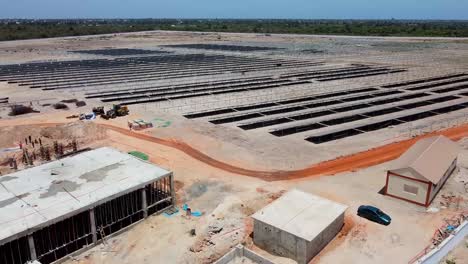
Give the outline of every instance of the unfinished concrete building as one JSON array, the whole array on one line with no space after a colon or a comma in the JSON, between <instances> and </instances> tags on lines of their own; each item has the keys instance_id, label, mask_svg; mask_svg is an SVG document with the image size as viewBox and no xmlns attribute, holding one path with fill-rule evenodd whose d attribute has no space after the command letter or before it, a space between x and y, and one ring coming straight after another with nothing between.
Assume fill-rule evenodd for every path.
<instances>
[{"instance_id":1,"label":"unfinished concrete building","mask_svg":"<svg viewBox=\"0 0 468 264\"><path fill-rule=\"evenodd\" d=\"M69 254L91 247L104 240L108 236L124 230L148 216L162 211L174 205L173 177L172 173L137 158L110 148L101 148L0 177L0 259L0 263L11 264L23 264L31 260L37 260L43 264L59 261Z\"/></svg>"},{"instance_id":2,"label":"unfinished concrete building","mask_svg":"<svg viewBox=\"0 0 468 264\"><path fill-rule=\"evenodd\" d=\"M325 247L335 236L341 229L344 223L344 216L347 206L307 193L297 190L292 190L253 215L254 223L254 243L261 248L275 254L296 260L300 264L306 264Z\"/></svg>"},{"instance_id":3,"label":"unfinished concrete building","mask_svg":"<svg viewBox=\"0 0 468 264\"><path fill-rule=\"evenodd\" d=\"M436 136L420 140L416 143L390 165L387 175L385 190L386 195L416 204L428 207L431 202L442 187L448 178L456 168L457 158L460 151L458 144L443 136Z\"/></svg>"},{"instance_id":4,"label":"unfinished concrete building","mask_svg":"<svg viewBox=\"0 0 468 264\"><path fill-rule=\"evenodd\" d=\"M242 245L238 245L215 262L212 264L241 264L239 263L246 264L276 264Z\"/></svg>"}]
</instances>

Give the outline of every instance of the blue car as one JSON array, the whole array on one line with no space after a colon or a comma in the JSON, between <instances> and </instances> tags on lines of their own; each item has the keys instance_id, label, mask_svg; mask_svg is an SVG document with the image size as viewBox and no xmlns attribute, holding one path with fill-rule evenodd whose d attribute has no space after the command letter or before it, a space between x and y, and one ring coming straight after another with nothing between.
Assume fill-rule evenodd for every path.
<instances>
[{"instance_id":1,"label":"blue car","mask_svg":"<svg viewBox=\"0 0 468 264\"><path fill-rule=\"evenodd\" d=\"M358 208L357 215L361 217L365 218L371 221L384 225L388 226L391 222L391 217L379 209L373 206L366 205L362 205Z\"/></svg>"}]
</instances>

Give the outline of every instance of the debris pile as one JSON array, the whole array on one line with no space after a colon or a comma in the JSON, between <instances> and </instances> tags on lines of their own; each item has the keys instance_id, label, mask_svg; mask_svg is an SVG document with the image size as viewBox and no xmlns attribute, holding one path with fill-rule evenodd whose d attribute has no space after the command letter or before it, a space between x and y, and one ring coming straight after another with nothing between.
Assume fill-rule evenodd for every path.
<instances>
[{"instance_id":1,"label":"debris pile","mask_svg":"<svg viewBox=\"0 0 468 264\"><path fill-rule=\"evenodd\" d=\"M213 263L213 261L219 258L225 253L235 246L243 241L246 232L244 220L245 216L243 212L243 202L236 196L227 196L209 215L205 216L206 223L202 228L197 228L196 233L197 238L189 250L191 254L194 254L198 261L197 263Z\"/></svg>"},{"instance_id":2,"label":"debris pile","mask_svg":"<svg viewBox=\"0 0 468 264\"><path fill-rule=\"evenodd\" d=\"M432 241L433 248L437 246L444 240L457 228L466 220L468 219L468 212L464 212L449 219L445 219L445 224L441 227L435 231Z\"/></svg>"},{"instance_id":3,"label":"debris pile","mask_svg":"<svg viewBox=\"0 0 468 264\"><path fill-rule=\"evenodd\" d=\"M60 109L67 110L68 108L68 106L66 104L62 103L55 103L57 104L53 104L52 107L55 109Z\"/></svg>"},{"instance_id":4,"label":"debris pile","mask_svg":"<svg viewBox=\"0 0 468 264\"><path fill-rule=\"evenodd\" d=\"M128 126L130 129L131 130L141 130L154 127L152 126L154 125L150 122L147 122L141 119L136 119L138 120L128 121Z\"/></svg>"},{"instance_id":5,"label":"debris pile","mask_svg":"<svg viewBox=\"0 0 468 264\"><path fill-rule=\"evenodd\" d=\"M79 101L76 99L66 99L61 101L63 103L75 103Z\"/></svg>"},{"instance_id":6,"label":"debris pile","mask_svg":"<svg viewBox=\"0 0 468 264\"><path fill-rule=\"evenodd\" d=\"M32 106L18 105L13 105L11 106L10 107L10 113L7 115L12 116L14 116L26 114L31 113L38 113L39 111L33 109Z\"/></svg>"},{"instance_id":7,"label":"debris pile","mask_svg":"<svg viewBox=\"0 0 468 264\"><path fill-rule=\"evenodd\" d=\"M456 230L464 221L468 220L468 211L465 211L456 215L451 218L445 219L445 224L436 230L433 235L430 245L423 249L421 252L407 263L415 263L423 256L438 246Z\"/></svg>"},{"instance_id":8,"label":"debris pile","mask_svg":"<svg viewBox=\"0 0 468 264\"><path fill-rule=\"evenodd\" d=\"M457 195L453 195L455 194L451 193L447 195L443 194L441 196L442 200L438 203L441 205L441 208L453 208L457 210L459 210L461 207L461 203L462 205L464 200L463 196Z\"/></svg>"},{"instance_id":9,"label":"debris pile","mask_svg":"<svg viewBox=\"0 0 468 264\"><path fill-rule=\"evenodd\" d=\"M84 101L78 101L75 103L76 107L81 107L86 106L86 102Z\"/></svg>"}]
</instances>

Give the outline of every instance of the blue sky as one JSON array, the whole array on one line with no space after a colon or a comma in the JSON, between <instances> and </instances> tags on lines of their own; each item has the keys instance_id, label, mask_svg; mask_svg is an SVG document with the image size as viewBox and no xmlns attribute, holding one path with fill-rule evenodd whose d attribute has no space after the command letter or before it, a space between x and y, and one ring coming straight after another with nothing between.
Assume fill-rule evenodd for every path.
<instances>
[{"instance_id":1,"label":"blue sky","mask_svg":"<svg viewBox=\"0 0 468 264\"><path fill-rule=\"evenodd\" d=\"M0 0L0 18L288 18L329 19L387 19L391 18L402 19L463 19L468 20L468 0L134 0L133 0Z\"/></svg>"}]
</instances>

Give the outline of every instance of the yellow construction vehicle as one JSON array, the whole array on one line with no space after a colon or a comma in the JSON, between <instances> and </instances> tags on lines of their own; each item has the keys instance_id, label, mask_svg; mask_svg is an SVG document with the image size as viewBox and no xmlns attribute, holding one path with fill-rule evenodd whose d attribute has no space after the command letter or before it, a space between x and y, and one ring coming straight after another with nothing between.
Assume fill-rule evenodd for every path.
<instances>
[{"instance_id":1,"label":"yellow construction vehicle","mask_svg":"<svg viewBox=\"0 0 468 264\"><path fill-rule=\"evenodd\" d=\"M115 118L119 116L125 116L129 114L129 110L127 106L115 105L113 105L112 109L108 110L105 114L101 114L101 117L107 120Z\"/></svg>"},{"instance_id":2,"label":"yellow construction vehicle","mask_svg":"<svg viewBox=\"0 0 468 264\"><path fill-rule=\"evenodd\" d=\"M117 116L125 116L129 114L129 110L127 106L115 105L114 104L113 109L115 112Z\"/></svg>"}]
</instances>

